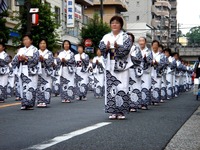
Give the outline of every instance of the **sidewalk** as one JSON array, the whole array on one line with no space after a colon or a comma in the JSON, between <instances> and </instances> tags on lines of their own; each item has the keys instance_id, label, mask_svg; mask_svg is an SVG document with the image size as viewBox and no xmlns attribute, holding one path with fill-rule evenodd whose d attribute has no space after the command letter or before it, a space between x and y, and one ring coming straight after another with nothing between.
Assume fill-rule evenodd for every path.
<instances>
[{"instance_id":1,"label":"sidewalk","mask_svg":"<svg viewBox=\"0 0 200 150\"><path fill-rule=\"evenodd\" d=\"M179 130L174 136L168 144L165 149L166 150L200 150L200 106L197 110ZM175 121L174 123L176 123Z\"/></svg>"}]
</instances>

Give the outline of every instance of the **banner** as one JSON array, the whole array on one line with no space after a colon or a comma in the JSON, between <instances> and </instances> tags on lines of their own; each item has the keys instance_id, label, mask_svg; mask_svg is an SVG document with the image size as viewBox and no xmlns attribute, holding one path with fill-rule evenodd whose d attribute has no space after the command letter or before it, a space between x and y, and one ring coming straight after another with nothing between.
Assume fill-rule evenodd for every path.
<instances>
[{"instance_id":1,"label":"banner","mask_svg":"<svg viewBox=\"0 0 200 150\"><path fill-rule=\"evenodd\" d=\"M82 18L82 9L81 5L75 4L75 18L79 20L83 19Z\"/></svg>"},{"instance_id":2,"label":"banner","mask_svg":"<svg viewBox=\"0 0 200 150\"><path fill-rule=\"evenodd\" d=\"M73 28L75 25L75 15L74 17L75 11L75 4L74 0L67 0L67 27L69 28Z\"/></svg>"}]
</instances>

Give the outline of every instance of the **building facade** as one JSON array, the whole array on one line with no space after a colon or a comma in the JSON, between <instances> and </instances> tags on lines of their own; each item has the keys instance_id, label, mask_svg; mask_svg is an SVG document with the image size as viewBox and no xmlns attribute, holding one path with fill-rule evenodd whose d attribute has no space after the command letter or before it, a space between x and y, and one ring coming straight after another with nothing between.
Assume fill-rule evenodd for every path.
<instances>
[{"instance_id":1,"label":"building facade","mask_svg":"<svg viewBox=\"0 0 200 150\"><path fill-rule=\"evenodd\" d=\"M128 10L128 3L127 5L128 0L103 0L103 21L109 23L110 20L112 16L117 15L119 15L123 17L121 13L122 12L124 12ZM88 17L92 18L94 13L100 14L99 15L99 17L101 13L101 9L100 0L94 0L92 6L89 6L85 8L85 15L90 16Z\"/></svg>"},{"instance_id":2,"label":"building facade","mask_svg":"<svg viewBox=\"0 0 200 150\"><path fill-rule=\"evenodd\" d=\"M154 39L161 41L161 43L167 46L173 45L175 43L176 39L176 28L177 20L176 16L177 12L177 1L175 0L134 0L130 0L128 6L128 10L127 12L123 14L127 21L127 30L135 35L137 41L137 39L142 36L147 38L148 41L152 41Z\"/></svg>"}]
</instances>

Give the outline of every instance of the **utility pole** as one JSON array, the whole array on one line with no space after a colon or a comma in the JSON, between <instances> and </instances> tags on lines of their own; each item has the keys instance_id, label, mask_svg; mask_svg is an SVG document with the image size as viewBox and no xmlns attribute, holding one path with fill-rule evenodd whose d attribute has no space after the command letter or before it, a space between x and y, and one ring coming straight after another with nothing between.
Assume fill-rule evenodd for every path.
<instances>
[{"instance_id":1,"label":"utility pole","mask_svg":"<svg viewBox=\"0 0 200 150\"><path fill-rule=\"evenodd\" d=\"M32 23L30 22L32 21L31 18L32 20L30 12L31 4L30 0L26 0L24 4L25 8L26 6L27 12L27 29L26 34L31 34Z\"/></svg>"},{"instance_id":2,"label":"utility pole","mask_svg":"<svg viewBox=\"0 0 200 150\"><path fill-rule=\"evenodd\" d=\"M101 19L103 22L103 0L100 0L100 4L101 10L100 8Z\"/></svg>"},{"instance_id":3,"label":"utility pole","mask_svg":"<svg viewBox=\"0 0 200 150\"><path fill-rule=\"evenodd\" d=\"M161 15L160 28L160 42L162 45L163 37L163 29L164 17L162 13L163 13L163 3L161 3Z\"/></svg>"}]
</instances>

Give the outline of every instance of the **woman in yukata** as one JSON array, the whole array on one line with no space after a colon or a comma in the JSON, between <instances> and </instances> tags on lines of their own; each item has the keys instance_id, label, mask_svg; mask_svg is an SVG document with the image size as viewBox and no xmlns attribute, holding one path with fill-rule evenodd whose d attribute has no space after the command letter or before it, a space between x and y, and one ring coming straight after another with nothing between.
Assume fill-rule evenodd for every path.
<instances>
[{"instance_id":1,"label":"woman in yukata","mask_svg":"<svg viewBox=\"0 0 200 150\"><path fill-rule=\"evenodd\" d=\"M27 34L28 35L23 36L23 41L24 47L19 49L18 53L15 56L12 62L12 65L14 69L14 72L17 73L20 79L20 84L21 102L21 110L32 110L35 104L36 96L37 84L38 79L39 63L39 53L38 49L34 46L32 44L33 41L32 36Z\"/></svg>"},{"instance_id":2,"label":"woman in yukata","mask_svg":"<svg viewBox=\"0 0 200 150\"><path fill-rule=\"evenodd\" d=\"M47 107L48 103L49 105L50 103L52 88L52 84L53 66L54 60L52 52L47 49L48 46L47 41L48 40L42 39L39 42L39 51L41 67L41 71L39 75L38 76L38 87L36 95L37 99L37 107Z\"/></svg>"},{"instance_id":3,"label":"woman in yukata","mask_svg":"<svg viewBox=\"0 0 200 150\"><path fill-rule=\"evenodd\" d=\"M75 78L76 90L77 100L85 100L83 101L87 100L87 99L86 95L87 96L89 80L88 75L89 77L88 69L89 61L89 57L84 51L84 46L82 45L78 45L78 54L75 55L76 69Z\"/></svg>"},{"instance_id":4,"label":"woman in yukata","mask_svg":"<svg viewBox=\"0 0 200 150\"><path fill-rule=\"evenodd\" d=\"M62 103L70 103L73 99L74 101L75 95L75 60L74 53L70 50L71 48L71 42L67 40L63 41L63 46L64 50L59 53L58 58L59 58L61 62L60 73L60 79L61 97Z\"/></svg>"},{"instance_id":5,"label":"woman in yukata","mask_svg":"<svg viewBox=\"0 0 200 150\"><path fill-rule=\"evenodd\" d=\"M117 119L121 120L125 119L125 114L129 112L130 106L129 85L129 69L132 65L131 59L129 54L132 44L130 37L122 30L124 24L123 19L119 16L113 16L110 20L111 32L105 35L101 41L99 47L102 52L103 56L105 60L105 70L106 74L105 79L105 109L106 113L110 113L109 119Z\"/></svg>"}]
</instances>

